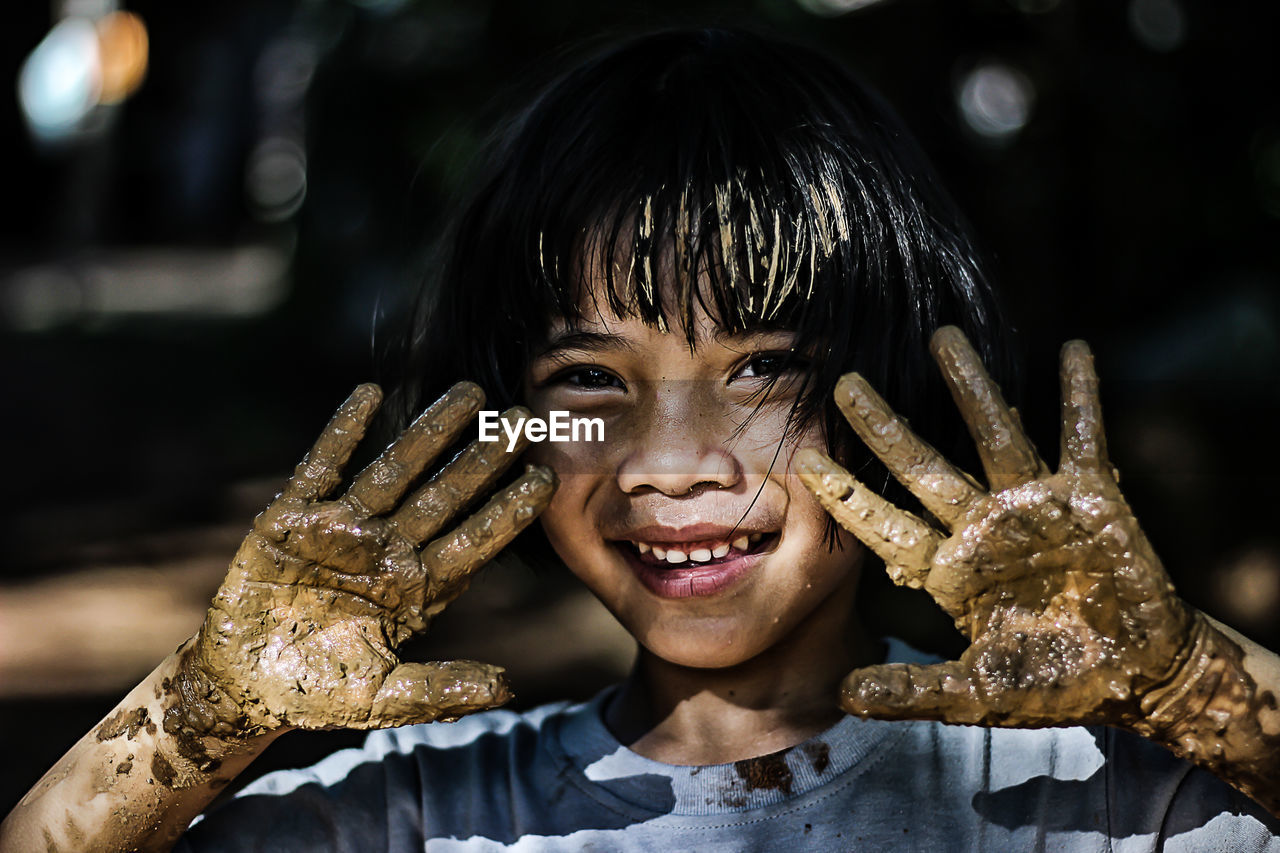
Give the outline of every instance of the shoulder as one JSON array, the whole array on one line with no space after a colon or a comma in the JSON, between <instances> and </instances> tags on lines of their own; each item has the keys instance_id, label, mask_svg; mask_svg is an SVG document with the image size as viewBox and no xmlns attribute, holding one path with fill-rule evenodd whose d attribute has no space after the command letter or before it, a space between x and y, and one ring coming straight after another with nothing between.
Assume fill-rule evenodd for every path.
<instances>
[{"instance_id":1,"label":"shoulder","mask_svg":"<svg viewBox=\"0 0 1280 853\"><path fill-rule=\"evenodd\" d=\"M500 709L470 715L450 723L434 723L379 730L370 733L363 748L367 752L378 755L411 752L418 748L439 749L462 749L486 740L503 740L540 735L554 729L563 718L581 709L583 705L562 701L539 706L521 713Z\"/></svg>"},{"instance_id":2,"label":"shoulder","mask_svg":"<svg viewBox=\"0 0 1280 853\"><path fill-rule=\"evenodd\" d=\"M1221 780L1140 736L1104 726L1031 729L986 728L921 721L906 724L906 734L896 744L893 761L885 764L878 781L890 788L909 787L916 802L931 802L973 832L1006 834L1014 847L1034 839L1050 840L1068 850L1081 839L1108 839L1128 845L1122 849L1177 851L1220 850L1280 850L1280 822Z\"/></svg>"},{"instance_id":3,"label":"shoulder","mask_svg":"<svg viewBox=\"0 0 1280 853\"><path fill-rule=\"evenodd\" d=\"M513 744L535 742L549 735L565 715L581 707L568 702L555 702L521 712L498 709L467 716L453 722L423 724L371 731L361 747L339 751L307 768L284 770L265 776L244 788L237 796L243 797L261 794L284 795L303 785L337 786L365 765L378 764L380 774L404 775L392 769L400 765L415 778L420 777L421 764L443 762L450 765L454 780L471 765L502 760L511 753Z\"/></svg>"},{"instance_id":4,"label":"shoulder","mask_svg":"<svg viewBox=\"0 0 1280 853\"><path fill-rule=\"evenodd\" d=\"M436 723L370 732L362 746L338 751L310 767L277 771L248 784L225 803L197 820L176 850L227 851L245 849L250 842L277 851L389 849L421 849L428 825L448 836L469 837L480 825L494 832L518 803L530 802L560 771L551 744L564 716L584 707L561 701L522 712L495 710L472 715L453 723Z\"/></svg>"},{"instance_id":5,"label":"shoulder","mask_svg":"<svg viewBox=\"0 0 1280 853\"><path fill-rule=\"evenodd\" d=\"M1123 849L1170 850L1239 849L1280 850L1280 822L1222 780L1178 757L1157 743L1128 732L1104 726L1021 729L951 725L930 721L904 723L904 734L895 744L892 761L885 762L877 777L886 787L911 789L916 800L951 804L956 814L989 832L997 826L1016 839L1029 834L1037 838L1104 837L1132 846ZM890 661L929 663L937 659L890 639Z\"/></svg>"}]
</instances>

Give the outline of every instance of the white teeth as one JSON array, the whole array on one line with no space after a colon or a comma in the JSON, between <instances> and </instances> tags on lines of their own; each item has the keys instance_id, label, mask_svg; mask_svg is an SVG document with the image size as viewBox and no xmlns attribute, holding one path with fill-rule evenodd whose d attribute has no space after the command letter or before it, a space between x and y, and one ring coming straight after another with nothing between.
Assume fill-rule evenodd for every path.
<instances>
[{"instance_id":1,"label":"white teeth","mask_svg":"<svg viewBox=\"0 0 1280 853\"><path fill-rule=\"evenodd\" d=\"M764 536L759 533L741 535L728 544L723 542L712 546L697 547L687 552L678 548L665 548L643 542L634 542L641 555L652 553L657 560L673 564L681 563L690 560L701 563L727 556L731 549L748 551L752 543L759 542Z\"/></svg>"}]
</instances>

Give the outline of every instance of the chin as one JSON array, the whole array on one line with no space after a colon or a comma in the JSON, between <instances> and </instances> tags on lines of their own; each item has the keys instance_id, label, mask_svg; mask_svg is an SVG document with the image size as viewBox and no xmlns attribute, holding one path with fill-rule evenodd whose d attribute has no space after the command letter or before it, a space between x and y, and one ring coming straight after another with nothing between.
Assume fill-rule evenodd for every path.
<instances>
[{"instance_id":1,"label":"chin","mask_svg":"<svg viewBox=\"0 0 1280 853\"><path fill-rule=\"evenodd\" d=\"M670 664L695 669L725 669L737 666L754 658L772 645L772 639L759 630L749 632L744 629L726 629L723 625L673 629L651 629L641 632L631 631L648 652Z\"/></svg>"}]
</instances>

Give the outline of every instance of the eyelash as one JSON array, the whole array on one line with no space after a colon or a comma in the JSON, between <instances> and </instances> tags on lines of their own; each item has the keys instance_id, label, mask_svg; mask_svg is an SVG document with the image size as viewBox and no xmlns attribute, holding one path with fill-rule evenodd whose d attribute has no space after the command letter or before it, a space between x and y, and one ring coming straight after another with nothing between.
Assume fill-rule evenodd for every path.
<instances>
[{"instance_id":1,"label":"eyelash","mask_svg":"<svg viewBox=\"0 0 1280 853\"><path fill-rule=\"evenodd\" d=\"M785 372L792 372L802 368L804 364L803 360L791 353L784 351L754 353L749 360L745 362L740 370L735 374L734 378L759 379L767 379ZM749 368L764 360L771 360L776 362L776 366L773 372L757 373L757 375L746 377L741 376Z\"/></svg>"},{"instance_id":2,"label":"eyelash","mask_svg":"<svg viewBox=\"0 0 1280 853\"><path fill-rule=\"evenodd\" d=\"M625 390L625 385L622 380L606 369L592 366L580 366L565 370L552 377L547 383L564 383L585 389L597 389L611 387L619 387ZM596 381L588 382L581 381L582 377L592 375ZM601 378L605 382L600 382Z\"/></svg>"},{"instance_id":3,"label":"eyelash","mask_svg":"<svg viewBox=\"0 0 1280 853\"><path fill-rule=\"evenodd\" d=\"M804 364L803 360L786 351L772 351L753 354L735 373L730 381L741 378L751 380L768 380L785 371L789 372L801 369ZM581 365L568 368L547 379L545 384L562 383L588 390L594 390L608 388L619 388L626 390L626 384L610 370L596 366ZM760 362L771 361L775 363L773 370L760 370ZM754 367L754 375L743 377L744 372Z\"/></svg>"}]
</instances>

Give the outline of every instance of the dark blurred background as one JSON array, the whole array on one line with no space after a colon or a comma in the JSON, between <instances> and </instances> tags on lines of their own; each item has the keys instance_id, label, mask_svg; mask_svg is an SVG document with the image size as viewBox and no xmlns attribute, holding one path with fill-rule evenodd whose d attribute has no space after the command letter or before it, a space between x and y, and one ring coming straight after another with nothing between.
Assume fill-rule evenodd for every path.
<instances>
[{"instance_id":1,"label":"dark blurred background","mask_svg":"<svg viewBox=\"0 0 1280 853\"><path fill-rule=\"evenodd\" d=\"M0 566L0 741L10 769L0 787L3 811L134 683L195 628L244 530L351 386L373 375L374 324L422 274L428 237L444 218L464 165L494 118L583 40L641 27L689 23L747 25L805 39L847 59L887 95L914 129L972 220L1007 296L1026 358L1025 418L1048 455L1056 451L1056 351L1063 339L1086 337L1097 351L1112 447L1128 495L1185 598L1265 644L1280 648L1280 549L1275 432L1280 422L1280 117L1274 49L1280 6L1187 0L825 0L611 3L582 0L231 0L218 4L61 0L13 5L0 32L0 151L4 161L0 240L0 335L7 479L0 516L7 559ZM522 704L592 693L626 667L628 640L587 595L562 578L502 565L489 571L414 653L478 657L508 664ZM943 655L956 652L959 640L929 603L874 582L866 592L879 627ZM282 738L259 768L305 761L356 738L344 733Z\"/></svg>"}]
</instances>

